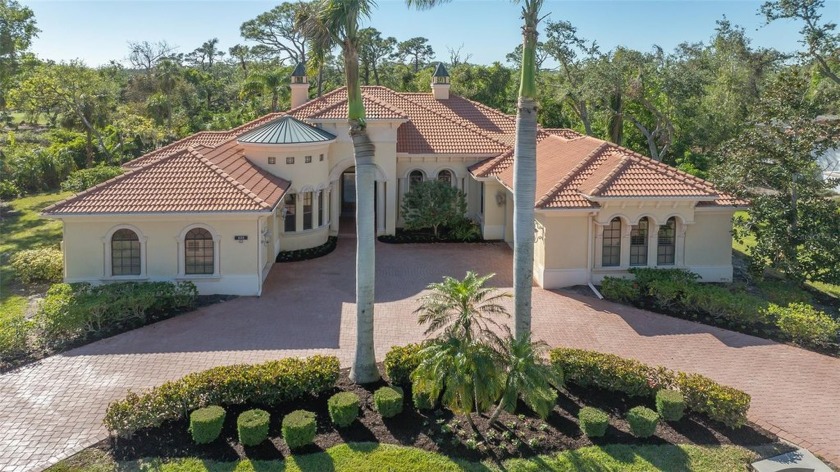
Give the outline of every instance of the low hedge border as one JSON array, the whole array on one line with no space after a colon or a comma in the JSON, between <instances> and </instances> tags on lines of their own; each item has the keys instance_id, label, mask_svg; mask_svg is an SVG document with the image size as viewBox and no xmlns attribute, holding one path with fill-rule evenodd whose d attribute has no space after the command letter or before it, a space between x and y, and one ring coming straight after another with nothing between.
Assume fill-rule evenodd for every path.
<instances>
[{"instance_id":1,"label":"low hedge border","mask_svg":"<svg viewBox=\"0 0 840 472\"><path fill-rule=\"evenodd\" d=\"M430 243L474 243L489 242L486 240L482 239L480 235L473 238L465 239L461 239L449 236L443 233L437 237L432 233L424 231L410 231L398 229L394 235L382 235L377 238L382 243L397 244Z\"/></svg>"},{"instance_id":2,"label":"low hedge border","mask_svg":"<svg viewBox=\"0 0 840 472\"><path fill-rule=\"evenodd\" d=\"M672 371L663 367L652 367L635 360L622 358L618 356L580 349L564 348L554 348L549 353L551 363L562 368L567 382L584 387L592 386L622 393L630 396L654 398L657 392L662 389L679 390L683 395L687 409L700 413L731 428L736 428L745 424L751 397L745 392L729 387L721 385L702 375Z\"/></svg>"},{"instance_id":3,"label":"low hedge border","mask_svg":"<svg viewBox=\"0 0 840 472\"><path fill-rule=\"evenodd\" d=\"M312 248L289 251L280 251L276 258L276 263L283 263L309 260L319 258L327 255L336 250L338 238L333 236L329 236L327 242L322 245Z\"/></svg>"},{"instance_id":4,"label":"low hedge border","mask_svg":"<svg viewBox=\"0 0 840 472\"><path fill-rule=\"evenodd\" d=\"M339 375L340 364L336 357L318 355L305 358L289 358L260 364L223 366L190 374L178 380L165 383L140 394L129 392L125 399L109 403L103 423L110 433L119 437L129 437L141 429L160 426L163 422L182 419L191 411L210 405L230 405L250 403L255 404L272 405L327 391L334 388Z\"/></svg>"}]
</instances>

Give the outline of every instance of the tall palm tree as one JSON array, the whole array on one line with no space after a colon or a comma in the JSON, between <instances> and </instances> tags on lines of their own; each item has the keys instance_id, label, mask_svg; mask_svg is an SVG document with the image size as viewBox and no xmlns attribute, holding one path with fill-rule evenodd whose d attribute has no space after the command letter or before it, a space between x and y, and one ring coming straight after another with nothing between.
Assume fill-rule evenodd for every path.
<instances>
[{"instance_id":1,"label":"tall palm tree","mask_svg":"<svg viewBox=\"0 0 840 472\"><path fill-rule=\"evenodd\" d=\"M306 11L297 18L299 26L316 50L327 51L337 44L342 50L348 99L348 119L354 150L357 202L356 210L357 240L356 273L356 294L357 326L356 347L350 374L350 379L357 383L371 383L381 378L375 363L374 338L374 293L375 279L374 189L375 181L374 146L368 135L359 78L359 21L370 16L371 11L375 4L372 0L318 0L311 11Z\"/></svg>"},{"instance_id":2,"label":"tall palm tree","mask_svg":"<svg viewBox=\"0 0 840 472\"><path fill-rule=\"evenodd\" d=\"M537 70L536 55L538 33L537 29L544 0L513 0L517 3L522 3L523 33L523 50L521 66L521 79L517 109L516 128L516 140L514 150L514 258L513 266L514 278L514 334L516 338L521 339L529 335L531 330L531 307L533 276L534 246L534 214L536 183L536 147L537 113L538 109L536 79ZM421 9L432 7L451 0L407 0L408 5Z\"/></svg>"}]
</instances>

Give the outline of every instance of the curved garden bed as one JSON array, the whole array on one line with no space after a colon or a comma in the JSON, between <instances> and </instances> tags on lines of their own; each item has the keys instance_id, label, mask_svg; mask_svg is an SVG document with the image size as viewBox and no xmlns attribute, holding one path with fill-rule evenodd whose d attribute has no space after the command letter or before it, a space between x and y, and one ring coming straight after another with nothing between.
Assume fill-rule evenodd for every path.
<instances>
[{"instance_id":1,"label":"curved garden bed","mask_svg":"<svg viewBox=\"0 0 840 472\"><path fill-rule=\"evenodd\" d=\"M325 244L312 248L289 251L282 251L277 255L276 260L277 263L295 262L309 260L325 256L334 251L337 246L338 237L330 236Z\"/></svg>"},{"instance_id":2,"label":"curved garden bed","mask_svg":"<svg viewBox=\"0 0 840 472\"><path fill-rule=\"evenodd\" d=\"M429 230L409 230L398 228L394 235L383 235L378 237L379 241L384 243L395 244L430 243L474 243L489 242L489 240L481 239L480 232L467 238L459 237L451 231L444 230L437 236Z\"/></svg>"}]
</instances>

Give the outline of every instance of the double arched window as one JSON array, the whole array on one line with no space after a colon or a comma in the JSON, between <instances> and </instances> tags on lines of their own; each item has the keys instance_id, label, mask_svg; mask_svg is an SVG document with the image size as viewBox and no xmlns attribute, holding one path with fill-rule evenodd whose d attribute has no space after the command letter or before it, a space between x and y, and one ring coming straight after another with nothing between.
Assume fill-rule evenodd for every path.
<instances>
[{"instance_id":1,"label":"double arched window","mask_svg":"<svg viewBox=\"0 0 840 472\"><path fill-rule=\"evenodd\" d=\"M142 255L140 239L135 231L126 228L122 228L113 233L110 240L111 272L111 276L139 276L142 272Z\"/></svg>"},{"instance_id":2,"label":"double arched window","mask_svg":"<svg viewBox=\"0 0 840 472\"><path fill-rule=\"evenodd\" d=\"M214 274L215 270L215 246L213 237L207 229L203 228L193 228L187 232L184 238L184 262L185 274L191 275L194 274L205 275Z\"/></svg>"}]
</instances>

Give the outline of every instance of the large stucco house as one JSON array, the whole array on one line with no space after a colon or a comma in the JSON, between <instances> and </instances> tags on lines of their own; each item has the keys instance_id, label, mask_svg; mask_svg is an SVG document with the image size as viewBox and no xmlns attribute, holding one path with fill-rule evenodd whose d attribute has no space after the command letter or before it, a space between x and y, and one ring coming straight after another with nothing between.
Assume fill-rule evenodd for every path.
<instances>
[{"instance_id":1,"label":"large stucco house","mask_svg":"<svg viewBox=\"0 0 840 472\"><path fill-rule=\"evenodd\" d=\"M126 173L47 208L43 215L63 221L65 281L103 282L125 280L192 280L203 294L258 295L279 251L317 247L339 232L341 225L353 225L355 202L353 148L347 133L345 88L311 100L305 75L300 68L292 77L292 107L288 112L273 113L229 131L202 131L126 163ZM535 279L540 286L554 288L599 281L606 275L624 275L629 267L685 267L697 273L706 281L729 281L732 277L730 220L739 203L702 180L608 142L563 129L539 130L536 220ZM484 239L512 242L514 117L449 93L449 78L442 66L436 70L430 93L401 93L382 87L362 87L369 133L375 145L376 178L375 207L377 234L392 234L401 226L400 201L413 183L427 179L442 179L466 193L469 216L480 224Z\"/></svg>"}]
</instances>

